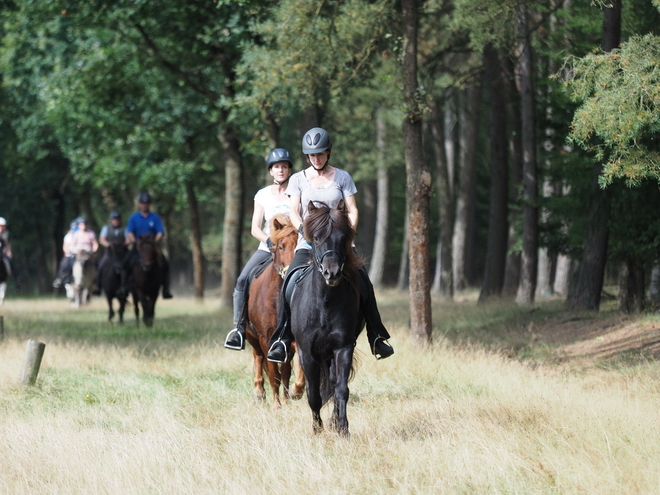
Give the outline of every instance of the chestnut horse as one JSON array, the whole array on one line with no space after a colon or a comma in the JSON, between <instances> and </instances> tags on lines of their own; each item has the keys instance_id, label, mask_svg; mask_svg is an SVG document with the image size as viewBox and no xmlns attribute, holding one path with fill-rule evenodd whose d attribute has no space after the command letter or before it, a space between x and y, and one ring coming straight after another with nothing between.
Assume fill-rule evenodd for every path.
<instances>
[{"instance_id":1,"label":"chestnut horse","mask_svg":"<svg viewBox=\"0 0 660 495\"><path fill-rule=\"evenodd\" d=\"M287 269L294 256L294 250L297 243L298 233L291 223L287 215L280 214L270 220L270 238L273 242L273 262L268 265L265 270L251 282L247 307L248 319L246 338L253 348L255 397L259 399L265 398L263 370L267 372L273 396L274 406L280 406L280 384L283 388L283 398L286 402L289 398L300 399L304 391L304 376L300 367L296 365L296 377L293 389L289 392L289 383L292 372L292 362L279 364L267 361L266 357L269 347L269 341L276 328L280 292Z\"/></svg>"}]
</instances>

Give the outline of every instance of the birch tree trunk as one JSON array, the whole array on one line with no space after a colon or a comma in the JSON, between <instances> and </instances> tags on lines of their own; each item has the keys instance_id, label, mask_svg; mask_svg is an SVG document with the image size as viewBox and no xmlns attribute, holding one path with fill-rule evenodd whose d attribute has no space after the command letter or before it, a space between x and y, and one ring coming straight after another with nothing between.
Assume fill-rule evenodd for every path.
<instances>
[{"instance_id":1,"label":"birch tree trunk","mask_svg":"<svg viewBox=\"0 0 660 495\"><path fill-rule=\"evenodd\" d=\"M435 101L431 117L431 128L436 161L438 194L439 198L439 213L440 233L438 242L436 267L433 288L433 292L448 300L453 299L452 266L452 239L454 222L453 201L453 194L451 186L451 179L445 146L445 116L442 103Z\"/></svg>"},{"instance_id":2,"label":"birch tree trunk","mask_svg":"<svg viewBox=\"0 0 660 495\"><path fill-rule=\"evenodd\" d=\"M461 92L460 115L460 133L459 137L460 145L460 165L456 203L456 212L454 230L452 242L454 294L467 288L468 248L469 235L472 230L471 226L473 201L476 184L476 154L478 135L481 88L480 75L479 80L474 82Z\"/></svg>"},{"instance_id":3,"label":"birch tree trunk","mask_svg":"<svg viewBox=\"0 0 660 495\"><path fill-rule=\"evenodd\" d=\"M377 195L376 218L373 253L372 254L369 275L374 287L379 289L382 285L387 255L387 246L389 226L389 214L390 192L389 176L385 160L385 150L386 128L385 122L383 116L383 111L380 107L376 113L376 129L377 133L376 138L377 160Z\"/></svg>"},{"instance_id":4,"label":"birch tree trunk","mask_svg":"<svg viewBox=\"0 0 660 495\"><path fill-rule=\"evenodd\" d=\"M537 160L535 134L536 121L535 116L534 101L532 49L530 41L526 5L520 4L518 14L518 40L520 48L521 106L522 118L523 183L523 236L520 279L516 296L516 303L523 305L533 304L535 292L538 263L538 205Z\"/></svg>"},{"instance_id":5,"label":"birch tree trunk","mask_svg":"<svg viewBox=\"0 0 660 495\"><path fill-rule=\"evenodd\" d=\"M192 182L188 181L186 185L186 189L191 230L190 231L193 262L193 276L195 292L195 297L200 300L204 297L204 260L202 248L198 203Z\"/></svg>"}]
</instances>

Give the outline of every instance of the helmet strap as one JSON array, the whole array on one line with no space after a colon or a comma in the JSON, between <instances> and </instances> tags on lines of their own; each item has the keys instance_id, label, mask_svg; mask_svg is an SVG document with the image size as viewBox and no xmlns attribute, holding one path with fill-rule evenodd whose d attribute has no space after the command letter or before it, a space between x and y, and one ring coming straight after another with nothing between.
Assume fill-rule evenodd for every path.
<instances>
[{"instance_id":1,"label":"helmet strap","mask_svg":"<svg viewBox=\"0 0 660 495\"><path fill-rule=\"evenodd\" d=\"M289 181L289 177L286 177L288 178L281 182L279 182L276 180L274 180L274 184L281 186L285 184Z\"/></svg>"}]
</instances>

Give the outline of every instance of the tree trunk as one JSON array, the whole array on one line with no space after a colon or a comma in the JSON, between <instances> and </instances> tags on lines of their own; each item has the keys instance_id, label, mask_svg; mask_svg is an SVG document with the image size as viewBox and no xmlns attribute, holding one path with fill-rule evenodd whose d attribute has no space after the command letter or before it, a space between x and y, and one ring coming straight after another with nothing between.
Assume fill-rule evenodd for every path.
<instances>
[{"instance_id":1,"label":"tree trunk","mask_svg":"<svg viewBox=\"0 0 660 495\"><path fill-rule=\"evenodd\" d=\"M481 292L479 298L479 302L484 302L492 297L500 297L504 282L507 246L508 224L507 220L508 208L508 164L505 96L502 90L502 79L498 52L490 42L484 49L483 53L484 71L484 78L488 85L489 94L490 126L490 167L491 173L489 223L486 260Z\"/></svg>"},{"instance_id":2,"label":"tree trunk","mask_svg":"<svg viewBox=\"0 0 660 495\"><path fill-rule=\"evenodd\" d=\"M609 235L609 223L611 196L609 189L601 190L598 184L598 177L602 171L602 164L596 164L593 169L592 194L592 203L589 213L589 226L585 240L576 289L571 292L566 302L567 307L574 309L584 309L599 310L600 301L603 284L605 267L607 259L607 246ZM603 36L602 47L604 51L608 52L620 45L621 21L621 0L612 0L611 6L604 8Z\"/></svg>"},{"instance_id":3,"label":"tree trunk","mask_svg":"<svg viewBox=\"0 0 660 495\"><path fill-rule=\"evenodd\" d=\"M645 309L645 281L644 264L641 259L630 256L622 263L620 276L619 307L620 310L627 313L639 313Z\"/></svg>"},{"instance_id":4,"label":"tree trunk","mask_svg":"<svg viewBox=\"0 0 660 495\"><path fill-rule=\"evenodd\" d=\"M404 290L409 288L409 213L408 215L409 206L407 202L406 204L405 210L402 249L399 265L399 271L397 281L397 288L400 290Z\"/></svg>"},{"instance_id":5,"label":"tree trunk","mask_svg":"<svg viewBox=\"0 0 660 495\"><path fill-rule=\"evenodd\" d=\"M521 136L522 132L520 100L520 89L516 84L516 69L509 57L505 57L502 65L504 70L507 100L507 112L509 127L509 150L511 157L511 173L509 203L509 224L507 256L502 296L513 299L516 295L520 278L521 253L519 248L521 235L521 204L523 157Z\"/></svg>"},{"instance_id":6,"label":"tree trunk","mask_svg":"<svg viewBox=\"0 0 660 495\"><path fill-rule=\"evenodd\" d=\"M225 163L225 210L223 232L222 260L220 297L222 306L231 307L233 300L233 289L241 267L241 241L243 212L244 208L243 199L244 193L242 163L239 142L231 127L227 126L219 133L219 139L223 152Z\"/></svg>"},{"instance_id":7,"label":"tree trunk","mask_svg":"<svg viewBox=\"0 0 660 495\"><path fill-rule=\"evenodd\" d=\"M540 247L538 251L538 266L537 283L535 295L535 299L546 299L552 297L552 279L553 261L549 254L548 250L544 247ZM543 185L543 196L547 198L551 196L554 189L550 183L549 179L545 179ZM547 221L548 212L542 208L541 213L541 217L543 221Z\"/></svg>"},{"instance_id":8,"label":"tree trunk","mask_svg":"<svg viewBox=\"0 0 660 495\"><path fill-rule=\"evenodd\" d=\"M431 126L436 162L439 203L439 213L440 233L438 243L436 267L433 288L433 292L439 295L444 299L451 300L453 296L452 269L452 240L454 223L453 200L453 195L445 144L445 114L441 102L435 100L431 117Z\"/></svg>"},{"instance_id":9,"label":"tree trunk","mask_svg":"<svg viewBox=\"0 0 660 495\"><path fill-rule=\"evenodd\" d=\"M533 77L533 64L527 17L527 7L523 3L519 6L518 19L518 38L520 49L521 105L522 119L523 185L523 235L520 279L516 296L516 302L522 305L533 304L535 292L538 263L538 205L537 162L535 132L535 119Z\"/></svg>"},{"instance_id":10,"label":"tree trunk","mask_svg":"<svg viewBox=\"0 0 660 495\"><path fill-rule=\"evenodd\" d=\"M480 81L475 81L463 91L460 106L460 137L460 167L458 185L454 231L452 241L454 294L467 288L468 258L468 244L472 227L471 222L472 218L471 211L474 206L473 202L476 185L476 153L478 138L479 116L481 93L481 86Z\"/></svg>"},{"instance_id":11,"label":"tree trunk","mask_svg":"<svg viewBox=\"0 0 660 495\"><path fill-rule=\"evenodd\" d=\"M409 211L410 309L413 340L418 347L424 347L432 341L431 300L430 295L429 239L430 201L432 179L423 157L422 136L422 111L419 101L419 89L417 75L417 51L418 5L416 0L401 0L402 12L403 56L403 88L406 113L403 124L407 185L407 200Z\"/></svg>"},{"instance_id":12,"label":"tree trunk","mask_svg":"<svg viewBox=\"0 0 660 495\"><path fill-rule=\"evenodd\" d=\"M195 297L200 300L204 297L204 262L201 239L201 235L198 204L192 181L188 181L186 185L186 190L190 220L190 230L193 265L193 274L195 293Z\"/></svg>"},{"instance_id":13,"label":"tree trunk","mask_svg":"<svg viewBox=\"0 0 660 495\"><path fill-rule=\"evenodd\" d=\"M361 182L360 193L360 204L359 208L360 218L360 234L355 238L356 247L361 256L365 256L365 264L368 270L372 261L369 255L373 252L376 220L377 210L377 185L375 180L365 180Z\"/></svg>"},{"instance_id":14,"label":"tree trunk","mask_svg":"<svg viewBox=\"0 0 660 495\"><path fill-rule=\"evenodd\" d=\"M660 265L656 264L652 267L651 273L649 290L650 300L653 309L656 310L660 305Z\"/></svg>"},{"instance_id":15,"label":"tree trunk","mask_svg":"<svg viewBox=\"0 0 660 495\"><path fill-rule=\"evenodd\" d=\"M390 190L389 177L385 157L386 124L383 118L383 110L379 108L376 113L376 129L377 133L376 138L377 162L377 196L376 219L373 252L372 253L369 275L374 287L379 288L382 284L386 264L389 224L389 216Z\"/></svg>"},{"instance_id":16,"label":"tree trunk","mask_svg":"<svg viewBox=\"0 0 660 495\"><path fill-rule=\"evenodd\" d=\"M556 263L554 283L553 284L553 293L566 297L568 293L568 291L571 269L571 261L569 257L564 255L558 255Z\"/></svg>"}]
</instances>

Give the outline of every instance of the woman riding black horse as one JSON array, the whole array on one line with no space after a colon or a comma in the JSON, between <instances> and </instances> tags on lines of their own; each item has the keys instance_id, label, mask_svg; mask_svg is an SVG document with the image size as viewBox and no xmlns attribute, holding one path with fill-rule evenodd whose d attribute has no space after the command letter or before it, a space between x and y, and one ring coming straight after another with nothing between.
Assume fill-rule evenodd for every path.
<instances>
[{"instance_id":1,"label":"woman riding black horse","mask_svg":"<svg viewBox=\"0 0 660 495\"><path fill-rule=\"evenodd\" d=\"M308 203L313 202L322 202L333 209L343 200L351 226L355 231L358 221L358 211L355 196L357 189L353 180L349 173L328 164L332 146L330 135L323 128L313 128L306 132L302 141L302 150L311 166L291 176L286 192L290 199L290 214L292 223L300 232L299 240L294 259L290 266L282 291L284 295L293 274L300 268L309 264L311 260L311 247L302 234L302 224L308 213ZM382 322L376 303L373 287L369 279L366 268L359 268L360 309L366 320L368 338L372 352L379 360L393 355L393 349L387 341L390 337ZM289 311L286 298L282 297L279 305L278 326L270 341L271 345L267 359L274 362L287 362L291 355L289 351L292 340Z\"/></svg>"}]
</instances>

